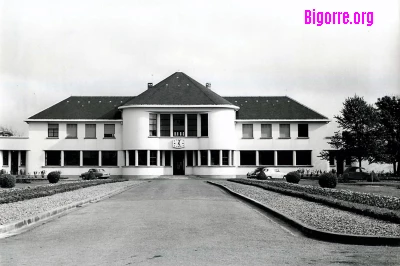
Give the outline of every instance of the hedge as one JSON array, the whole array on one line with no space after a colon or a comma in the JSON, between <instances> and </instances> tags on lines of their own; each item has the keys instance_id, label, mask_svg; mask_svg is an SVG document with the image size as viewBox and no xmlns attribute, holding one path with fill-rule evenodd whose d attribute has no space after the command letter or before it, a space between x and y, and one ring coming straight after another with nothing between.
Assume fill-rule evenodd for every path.
<instances>
[{"instance_id":1,"label":"hedge","mask_svg":"<svg viewBox=\"0 0 400 266\"><path fill-rule=\"evenodd\" d=\"M24 188L11 189L0 191L0 204L5 204L20 201L49 196L56 194L79 189L92 186L117 182L126 181L124 180L120 180L100 180L80 181L67 183L63 183L51 184L40 186Z\"/></svg>"},{"instance_id":2,"label":"hedge","mask_svg":"<svg viewBox=\"0 0 400 266\"><path fill-rule=\"evenodd\" d=\"M367 216L400 224L400 213L399 209L395 210L392 210L388 208L375 206L352 201L330 197L329 190L337 190L332 194L336 196L340 194L340 190L323 188L310 186L303 186L295 184L290 184L285 182L263 181L240 179L230 179L228 181L255 186L268 190L284 194L289 196L293 196L314 202L321 203L329 206ZM384 199L394 199L399 201L400 199L395 197L381 196ZM354 192L353 199L357 197L358 194L367 194L369 193L364 193ZM369 194L373 197L380 197L379 195ZM343 189L345 196L351 191L344 191ZM322 193L321 190L326 190L326 193ZM316 191L320 191L321 193L317 195ZM296 189L292 189L295 185ZM392 204L392 207L397 205ZM371 201L367 202L371 204ZM347 198L346 196L342 198ZM385 200L381 200L380 202Z\"/></svg>"}]
</instances>

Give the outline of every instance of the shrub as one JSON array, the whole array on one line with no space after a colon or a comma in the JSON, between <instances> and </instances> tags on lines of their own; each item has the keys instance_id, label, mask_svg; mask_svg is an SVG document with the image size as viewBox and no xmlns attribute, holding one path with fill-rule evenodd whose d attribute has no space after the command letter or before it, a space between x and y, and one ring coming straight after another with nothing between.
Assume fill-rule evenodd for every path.
<instances>
[{"instance_id":1,"label":"shrub","mask_svg":"<svg viewBox=\"0 0 400 266\"><path fill-rule=\"evenodd\" d=\"M290 183L295 183L295 184L299 183L299 182L301 178L300 174L296 171L292 171L294 172L289 172L286 176L286 181Z\"/></svg>"},{"instance_id":2,"label":"shrub","mask_svg":"<svg viewBox=\"0 0 400 266\"><path fill-rule=\"evenodd\" d=\"M58 171L54 171L50 172L47 176L47 180L48 178L49 183L57 183L59 181L60 177L60 172Z\"/></svg>"},{"instance_id":3,"label":"shrub","mask_svg":"<svg viewBox=\"0 0 400 266\"><path fill-rule=\"evenodd\" d=\"M14 176L6 174L7 175L2 175L0 179L0 186L3 188L12 188L14 187L16 182L16 178Z\"/></svg>"},{"instance_id":4,"label":"shrub","mask_svg":"<svg viewBox=\"0 0 400 266\"><path fill-rule=\"evenodd\" d=\"M264 171L260 171L257 175L257 177L256 178L260 180L266 180L267 178L267 177Z\"/></svg>"},{"instance_id":5,"label":"shrub","mask_svg":"<svg viewBox=\"0 0 400 266\"><path fill-rule=\"evenodd\" d=\"M323 188L335 188L337 184L337 179L336 175L335 175L331 173L323 173L319 178L319 185Z\"/></svg>"}]
</instances>

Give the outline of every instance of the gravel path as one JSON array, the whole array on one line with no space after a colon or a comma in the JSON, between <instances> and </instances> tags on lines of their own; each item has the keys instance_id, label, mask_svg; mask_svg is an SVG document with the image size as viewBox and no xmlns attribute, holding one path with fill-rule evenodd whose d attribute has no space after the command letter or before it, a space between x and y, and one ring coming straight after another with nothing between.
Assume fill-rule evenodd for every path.
<instances>
[{"instance_id":1,"label":"gravel path","mask_svg":"<svg viewBox=\"0 0 400 266\"><path fill-rule=\"evenodd\" d=\"M400 237L400 225L368 217L337 209L318 203L310 202L299 198L293 197L251 186L225 181L212 181L215 183L223 185L232 190L262 203L276 210L305 224L321 230L338 233L361 235L390 236L395 236Z\"/></svg>"},{"instance_id":2,"label":"gravel path","mask_svg":"<svg viewBox=\"0 0 400 266\"><path fill-rule=\"evenodd\" d=\"M70 204L76 202L107 194L122 188L134 185L138 185L147 181L128 181L124 182L120 182L89 187L67 192L61 193L46 197L38 198L6 204L0 204L0 225L2 225L17 221L26 218Z\"/></svg>"}]
</instances>

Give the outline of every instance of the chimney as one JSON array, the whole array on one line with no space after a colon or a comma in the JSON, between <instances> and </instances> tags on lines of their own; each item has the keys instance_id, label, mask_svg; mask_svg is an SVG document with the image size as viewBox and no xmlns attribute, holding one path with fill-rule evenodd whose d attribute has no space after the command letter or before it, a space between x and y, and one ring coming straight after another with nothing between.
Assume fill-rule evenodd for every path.
<instances>
[{"instance_id":1,"label":"chimney","mask_svg":"<svg viewBox=\"0 0 400 266\"><path fill-rule=\"evenodd\" d=\"M206 88L211 89L211 83L206 83Z\"/></svg>"},{"instance_id":2,"label":"chimney","mask_svg":"<svg viewBox=\"0 0 400 266\"><path fill-rule=\"evenodd\" d=\"M153 87L153 83L148 83L148 89L149 89Z\"/></svg>"}]
</instances>

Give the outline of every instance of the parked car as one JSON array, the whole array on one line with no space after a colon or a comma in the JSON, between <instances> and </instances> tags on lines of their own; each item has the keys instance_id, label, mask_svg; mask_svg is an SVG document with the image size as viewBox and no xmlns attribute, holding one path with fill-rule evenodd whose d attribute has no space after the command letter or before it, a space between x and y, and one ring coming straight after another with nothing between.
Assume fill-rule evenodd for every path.
<instances>
[{"instance_id":1,"label":"parked car","mask_svg":"<svg viewBox=\"0 0 400 266\"><path fill-rule=\"evenodd\" d=\"M82 173L80 176L80 178L84 179L88 179L89 175L89 172L92 171L97 179L106 179L111 177L112 176L103 169L101 168L93 168L91 169L90 169L86 172Z\"/></svg>"},{"instance_id":2,"label":"parked car","mask_svg":"<svg viewBox=\"0 0 400 266\"><path fill-rule=\"evenodd\" d=\"M367 180L371 175L370 173L366 172L365 168L361 167L348 167L343 173L343 179L348 180Z\"/></svg>"},{"instance_id":3,"label":"parked car","mask_svg":"<svg viewBox=\"0 0 400 266\"><path fill-rule=\"evenodd\" d=\"M247 174L247 178L262 179L284 179L285 175L285 173L280 172L280 170L276 168L260 167L259 167L255 169L255 170L248 173Z\"/></svg>"}]
</instances>

